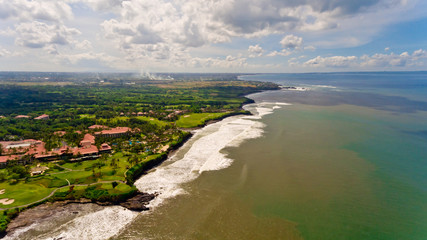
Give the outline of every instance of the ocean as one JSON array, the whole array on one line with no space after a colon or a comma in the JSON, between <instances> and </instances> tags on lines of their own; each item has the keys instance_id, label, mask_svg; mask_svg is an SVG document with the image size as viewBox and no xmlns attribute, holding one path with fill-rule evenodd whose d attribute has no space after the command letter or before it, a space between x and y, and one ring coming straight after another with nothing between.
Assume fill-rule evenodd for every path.
<instances>
[{"instance_id":1,"label":"ocean","mask_svg":"<svg viewBox=\"0 0 427 240\"><path fill-rule=\"evenodd\" d=\"M254 116L233 116L196 131L195 135L172 157L137 181L136 186L142 191L159 193L158 197L150 203L151 210L137 214L120 207L88 208L71 220L39 222L13 234L5 239L80 239L89 233L92 239L306 239L427 240L427 72L375 72L369 73L256 74L240 76L240 79L275 82L283 86L296 88L262 92L250 95L256 102L245 106Z\"/></svg>"}]
</instances>

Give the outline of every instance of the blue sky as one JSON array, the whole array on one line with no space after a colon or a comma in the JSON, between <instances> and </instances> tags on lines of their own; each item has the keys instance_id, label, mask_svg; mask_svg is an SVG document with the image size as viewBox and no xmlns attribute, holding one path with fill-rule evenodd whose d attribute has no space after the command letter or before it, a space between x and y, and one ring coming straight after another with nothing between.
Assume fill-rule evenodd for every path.
<instances>
[{"instance_id":1,"label":"blue sky","mask_svg":"<svg viewBox=\"0 0 427 240\"><path fill-rule=\"evenodd\" d=\"M0 71L84 71L107 72L300 72L347 71L398 71L427 70L427 1L419 0L268 0L126 0L0 0Z\"/></svg>"}]
</instances>

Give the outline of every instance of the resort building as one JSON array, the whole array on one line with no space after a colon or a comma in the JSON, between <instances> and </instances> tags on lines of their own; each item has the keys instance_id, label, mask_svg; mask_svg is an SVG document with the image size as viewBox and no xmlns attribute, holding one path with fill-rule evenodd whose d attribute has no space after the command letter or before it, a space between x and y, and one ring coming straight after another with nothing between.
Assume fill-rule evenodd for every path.
<instances>
[{"instance_id":1,"label":"resort building","mask_svg":"<svg viewBox=\"0 0 427 240\"><path fill-rule=\"evenodd\" d=\"M49 115L43 114L39 116L33 119L37 120L44 120L49 119Z\"/></svg>"},{"instance_id":2,"label":"resort building","mask_svg":"<svg viewBox=\"0 0 427 240\"><path fill-rule=\"evenodd\" d=\"M89 127L88 128L92 130L97 129L108 129L109 127L102 125L93 125Z\"/></svg>"},{"instance_id":3,"label":"resort building","mask_svg":"<svg viewBox=\"0 0 427 240\"><path fill-rule=\"evenodd\" d=\"M17 119L26 118L30 118L30 116L24 115L18 115L14 118Z\"/></svg>"},{"instance_id":4,"label":"resort building","mask_svg":"<svg viewBox=\"0 0 427 240\"><path fill-rule=\"evenodd\" d=\"M82 141L80 141L80 145L84 147L87 146L91 146L89 145L95 144L95 137L92 135L88 133L86 133Z\"/></svg>"},{"instance_id":5,"label":"resort building","mask_svg":"<svg viewBox=\"0 0 427 240\"><path fill-rule=\"evenodd\" d=\"M117 127L115 128L114 128L95 133L95 135L99 135L103 137L119 137L127 135L131 132L131 129L128 127Z\"/></svg>"}]
</instances>

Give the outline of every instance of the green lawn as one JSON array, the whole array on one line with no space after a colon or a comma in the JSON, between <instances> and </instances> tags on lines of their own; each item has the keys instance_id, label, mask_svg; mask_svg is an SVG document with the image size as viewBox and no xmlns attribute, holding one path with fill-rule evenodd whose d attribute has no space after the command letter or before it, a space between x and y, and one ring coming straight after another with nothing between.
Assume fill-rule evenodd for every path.
<instances>
[{"instance_id":1,"label":"green lawn","mask_svg":"<svg viewBox=\"0 0 427 240\"><path fill-rule=\"evenodd\" d=\"M201 126L207 121L217 119L229 114L230 113L225 113L221 112L223 113L194 113L186 115L182 115L176 122L177 127L186 128L190 128L194 127Z\"/></svg>"},{"instance_id":2,"label":"green lawn","mask_svg":"<svg viewBox=\"0 0 427 240\"><path fill-rule=\"evenodd\" d=\"M80 114L80 116L79 114L80 118L96 118L96 115L92 114Z\"/></svg>"},{"instance_id":3,"label":"green lawn","mask_svg":"<svg viewBox=\"0 0 427 240\"><path fill-rule=\"evenodd\" d=\"M147 121L160 127L163 127L170 124L170 123L164 121L158 120L160 119L150 117L142 116L137 116L134 118ZM125 121L129 120L130 117L124 116L118 116L111 119L109 119L111 123L115 123L118 121ZM101 123L103 123L107 122L107 119L99 119L97 120Z\"/></svg>"},{"instance_id":4,"label":"green lawn","mask_svg":"<svg viewBox=\"0 0 427 240\"><path fill-rule=\"evenodd\" d=\"M7 205L0 204L0 208L6 208L24 205L30 203L37 201L49 195L54 189L68 185L68 181L72 184L87 184L96 183L102 181L125 181L124 173L133 165L128 160L132 154L127 154L119 152L105 158L101 158L96 160L88 160L80 162L71 162L60 165L64 170L57 170L54 163L41 163L41 165L50 167L52 173L56 173L49 175L41 175L30 177L25 181L21 180L11 186L8 181L0 182L0 190L5 188L5 193L0 195L0 199L6 198L15 199L14 203ZM120 183L117 187L113 189L111 183L103 184L100 188L106 190L119 194L132 190L130 186ZM143 154L138 157L144 162L157 158L158 154L146 156ZM74 188L84 190L88 186L77 186ZM59 192L67 191L69 188L59 189ZM114 158L116 166L111 166ZM74 171L65 170L70 168ZM4 172L6 170L0 170Z\"/></svg>"},{"instance_id":5,"label":"green lawn","mask_svg":"<svg viewBox=\"0 0 427 240\"><path fill-rule=\"evenodd\" d=\"M44 185L40 184L24 183L23 181L19 181L17 184L11 185L6 182L0 183L0 189L4 189L5 193L0 195L0 199L8 198L16 200L12 204L6 205L0 204L0 208L6 208L18 206L34 202L48 196L53 189L46 188Z\"/></svg>"}]
</instances>

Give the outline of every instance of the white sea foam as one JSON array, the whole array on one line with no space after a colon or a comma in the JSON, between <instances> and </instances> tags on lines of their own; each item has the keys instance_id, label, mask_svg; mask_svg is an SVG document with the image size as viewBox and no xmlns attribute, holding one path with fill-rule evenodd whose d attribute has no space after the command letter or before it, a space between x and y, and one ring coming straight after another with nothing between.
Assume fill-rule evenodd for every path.
<instances>
[{"instance_id":1,"label":"white sea foam","mask_svg":"<svg viewBox=\"0 0 427 240\"><path fill-rule=\"evenodd\" d=\"M78 240L83 239L100 240L107 239L115 235L136 217L139 214L119 206L113 206L111 207L107 207L99 211L93 212L80 217L78 217L64 224L57 226L53 223L49 224L56 227L52 229L47 233L43 234L32 239L41 239L50 240L56 239L69 240ZM26 236L20 236L24 233L29 230L38 228L38 224L33 224L28 227L22 229L15 232L10 236L6 236L6 239L31 239Z\"/></svg>"},{"instance_id":2,"label":"white sea foam","mask_svg":"<svg viewBox=\"0 0 427 240\"><path fill-rule=\"evenodd\" d=\"M250 111L255 114L252 116L236 116L227 118L221 121L207 126L200 130L196 131L194 135L173 157L169 159L161 166L138 179L135 184L140 191L159 194L154 200L150 202L149 207L152 209L162 204L164 200L186 193L182 185L197 178L204 172L217 170L225 168L232 164L232 159L228 158L222 150L227 147L236 147L246 140L261 137L263 133L264 124L257 120L264 116L273 112L273 110L289 104L283 103L261 103L245 105L245 109ZM107 239L117 234L139 214L118 206L112 207L107 207L99 211L91 212L73 219L64 224L57 226L54 224L49 227L50 232L36 237L36 239L61 239L65 240L80 239ZM21 234L32 229L36 229L42 225L34 224L16 232L12 235L5 238L8 239L23 239ZM149 214L148 211L142 214Z\"/></svg>"},{"instance_id":3,"label":"white sea foam","mask_svg":"<svg viewBox=\"0 0 427 240\"><path fill-rule=\"evenodd\" d=\"M133 220L139 213L134 212L118 206L113 206L75 219L65 225L62 225L52 232L48 233L48 236L39 238L49 240L57 239L72 240L88 239L97 240L107 239L119 233L122 228Z\"/></svg>"},{"instance_id":4,"label":"white sea foam","mask_svg":"<svg viewBox=\"0 0 427 240\"><path fill-rule=\"evenodd\" d=\"M173 157L168 164L159 167L154 171L142 176L135 184L140 191L159 194L154 200L150 202L149 207L154 208L162 204L165 200L181 194L185 194L185 190L181 186L182 184L193 180L200 176L203 172L223 169L231 165L232 159L228 158L221 150L227 147L236 147L246 140L261 137L263 133L264 124L256 120L261 118L266 115L271 113L281 105L290 105L286 103L262 103L258 104L249 104L244 107L255 114L252 116L239 116L231 117L210 125L195 133L193 139L197 140L186 143L180 151L187 151L179 157Z\"/></svg>"},{"instance_id":5,"label":"white sea foam","mask_svg":"<svg viewBox=\"0 0 427 240\"><path fill-rule=\"evenodd\" d=\"M222 169L228 167L233 161L220 152L224 147L233 146L238 146L243 140L261 136L262 132L262 125L261 123L239 117L232 117L206 127L202 131L195 133L194 138L198 138L191 146L181 159L173 159L174 163L155 169L157 170L141 177L135 184L140 191L153 193L156 192L160 194L150 203L149 207L153 208L159 205L166 199L185 193L180 184L191 181L198 177L202 172Z\"/></svg>"},{"instance_id":6,"label":"white sea foam","mask_svg":"<svg viewBox=\"0 0 427 240\"><path fill-rule=\"evenodd\" d=\"M328 88L335 89L338 87L327 85L312 85L313 87L322 88Z\"/></svg>"},{"instance_id":7,"label":"white sea foam","mask_svg":"<svg viewBox=\"0 0 427 240\"><path fill-rule=\"evenodd\" d=\"M37 223L33 223L33 224L18 229L13 232L13 234L9 234L4 237L3 240L13 240L22 238L20 236L26 232L37 227L38 225Z\"/></svg>"}]
</instances>

